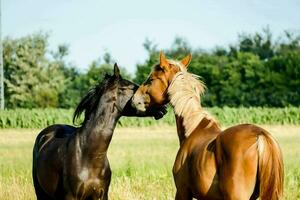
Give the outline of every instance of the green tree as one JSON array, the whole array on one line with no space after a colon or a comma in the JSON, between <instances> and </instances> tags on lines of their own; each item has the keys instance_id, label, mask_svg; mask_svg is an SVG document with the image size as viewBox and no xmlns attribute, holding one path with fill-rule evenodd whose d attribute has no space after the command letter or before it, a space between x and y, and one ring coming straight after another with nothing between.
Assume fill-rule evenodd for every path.
<instances>
[{"instance_id":1,"label":"green tree","mask_svg":"<svg viewBox=\"0 0 300 200\"><path fill-rule=\"evenodd\" d=\"M135 82L139 84L140 84L146 80L148 76L151 71L151 67L158 62L158 54L157 45L148 39L146 39L143 45L144 49L147 51L148 55L148 57L144 63L141 63L137 64L136 69L134 81Z\"/></svg>"},{"instance_id":2,"label":"green tree","mask_svg":"<svg viewBox=\"0 0 300 200\"><path fill-rule=\"evenodd\" d=\"M175 59L180 59L188 53L192 53L193 57L188 71L201 76L207 87L207 91L202 99L205 106L262 106L279 107L291 105L296 106L300 106L300 34L296 32L286 32L274 41L270 28L265 28L262 32L258 32L254 34L241 34L236 43L227 47L217 47L210 51L206 51L199 49L192 49L186 40L180 38L176 38L170 48L164 50L168 57ZM147 77L150 72L152 66L158 62L159 53L157 46L147 39L144 46L148 53L148 57L145 62L137 65L135 80L141 84Z\"/></svg>"},{"instance_id":3,"label":"green tree","mask_svg":"<svg viewBox=\"0 0 300 200\"><path fill-rule=\"evenodd\" d=\"M39 33L16 39L6 38L3 43L4 57L5 83L7 103L7 107L24 107L28 108L39 107L54 107L58 106L58 94L64 90L65 78L57 63L47 58L48 51L47 46L47 42L48 36L45 34Z\"/></svg>"},{"instance_id":4,"label":"green tree","mask_svg":"<svg viewBox=\"0 0 300 200\"><path fill-rule=\"evenodd\" d=\"M273 43L272 33L268 27L263 29L262 33L256 33L253 35L241 34L239 37L239 41L238 48L239 46L239 51L244 52L249 52L259 56L262 60L270 58L274 56L275 46Z\"/></svg>"},{"instance_id":5,"label":"green tree","mask_svg":"<svg viewBox=\"0 0 300 200\"><path fill-rule=\"evenodd\" d=\"M69 74L70 80L64 92L61 96L62 102L60 107L69 108L75 107L80 100L86 93L88 90L101 82L106 74L113 75L113 68L114 62L111 55L109 53L105 53L103 57L103 62L99 59L94 61L89 65L88 70L84 73L80 73L73 68L70 68ZM120 67L122 77L131 80L131 75L127 72L125 68Z\"/></svg>"}]
</instances>

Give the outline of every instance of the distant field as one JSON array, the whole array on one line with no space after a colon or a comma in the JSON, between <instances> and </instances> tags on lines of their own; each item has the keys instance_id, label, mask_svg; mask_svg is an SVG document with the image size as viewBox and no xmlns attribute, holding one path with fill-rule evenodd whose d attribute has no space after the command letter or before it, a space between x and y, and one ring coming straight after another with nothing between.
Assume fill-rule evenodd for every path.
<instances>
[{"instance_id":1,"label":"distant field","mask_svg":"<svg viewBox=\"0 0 300 200\"><path fill-rule=\"evenodd\" d=\"M234 108L228 107L209 107L211 108L203 108L212 114L223 125L243 123L267 124L270 125L300 125L300 107L269 108L265 107ZM41 109L23 109L19 108L17 109L0 110L0 128L32 128L36 129L45 127L49 125L62 123L65 124L72 124L73 109L59 109L53 108ZM168 113L161 119L157 121L150 117L122 117L118 123L118 127L134 127L157 126L175 126L175 118L172 109L169 109Z\"/></svg>"},{"instance_id":2,"label":"distant field","mask_svg":"<svg viewBox=\"0 0 300 200\"><path fill-rule=\"evenodd\" d=\"M157 127L155 128L140 128L136 129L130 128L118 128L115 133L109 151L109 158L111 166L113 172L109 195L110 199L123 200L155 199L159 200L172 199L176 193L171 171L174 159L178 149L178 142L175 128L165 127L161 130ZM0 200L26 200L35 199L31 176L32 147L35 137L39 130L19 129L0 129ZM283 150L285 165L285 199L292 200L300 199L300 126L263 126L268 130L277 138Z\"/></svg>"}]
</instances>

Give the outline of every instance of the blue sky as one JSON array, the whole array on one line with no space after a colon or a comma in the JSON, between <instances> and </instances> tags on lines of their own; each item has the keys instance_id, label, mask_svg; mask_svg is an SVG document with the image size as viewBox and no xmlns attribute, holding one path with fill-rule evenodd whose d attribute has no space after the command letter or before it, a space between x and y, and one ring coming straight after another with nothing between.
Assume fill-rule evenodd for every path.
<instances>
[{"instance_id":1,"label":"blue sky","mask_svg":"<svg viewBox=\"0 0 300 200\"><path fill-rule=\"evenodd\" d=\"M153 0L149 1L137 0L118 1L113 0L18 0L2 0L2 30L3 36L18 37L40 31L45 31L50 33L49 45L52 50L59 44L65 43L69 44L70 50L68 61L85 70L92 61L102 56L105 51L111 53L120 66L126 67L130 72L134 72L136 63L143 62L147 55L142 45L146 37L158 44L159 49L167 48L171 45L176 35L188 40L192 47L210 49L217 45L226 45L235 42L238 34L243 32L252 33L260 30L268 25L273 32L277 35L285 30L300 30L300 0L294 0L219 0Z\"/></svg>"}]
</instances>

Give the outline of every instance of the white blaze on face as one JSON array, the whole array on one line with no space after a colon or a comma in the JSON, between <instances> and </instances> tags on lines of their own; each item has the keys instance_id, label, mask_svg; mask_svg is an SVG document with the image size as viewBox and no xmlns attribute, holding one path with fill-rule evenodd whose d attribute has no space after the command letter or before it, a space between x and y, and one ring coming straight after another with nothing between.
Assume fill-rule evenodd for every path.
<instances>
[{"instance_id":1,"label":"white blaze on face","mask_svg":"<svg viewBox=\"0 0 300 200\"><path fill-rule=\"evenodd\" d=\"M133 99L132 100L132 106L134 107L139 111L144 112L146 111L146 107L145 107L143 95L134 95Z\"/></svg>"},{"instance_id":2,"label":"white blaze on face","mask_svg":"<svg viewBox=\"0 0 300 200\"><path fill-rule=\"evenodd\" d=\"M79 173L79 177L82 181L86 181L87 180L89 176L89 172L87 168L83 168L81 172Z\"/></svg>"},{"instance_id":3,"label":"white blaze on face","mask_svg":"<svg viewBox=\"0 0 300 200\"><path fill-rule=\"evenodd\" d=\"M106 170L104 167L101 171L101 176L103 176L104 178Z\"/></svg>"}]
</instances>

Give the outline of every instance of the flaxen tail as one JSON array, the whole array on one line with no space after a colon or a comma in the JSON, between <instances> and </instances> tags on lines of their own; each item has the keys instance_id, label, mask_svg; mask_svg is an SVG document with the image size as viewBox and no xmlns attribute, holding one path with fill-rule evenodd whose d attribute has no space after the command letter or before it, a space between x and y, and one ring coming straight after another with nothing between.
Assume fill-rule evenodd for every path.
<instances>
[{"instance_id":1,"label":"flaxen tail","mask_svg":"<svg viewBox=\"0 0 300 200\"><path fill-rule=\"evenodd\" d=\"M272 136L267 132L263 130L259 136L257 142L258 146L259 160L258 174L259 182L259 190L260 190L259 194L261 200L275 200L282 199L283 195L284 170L282 154L280 148L278 144Z\"/></svg>"}]
</instances>

